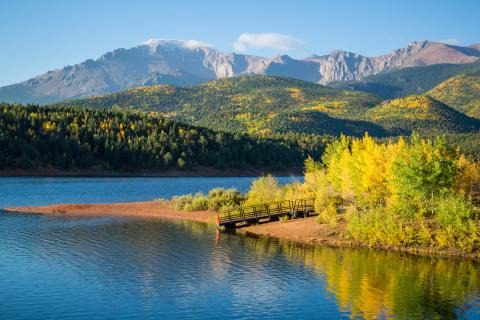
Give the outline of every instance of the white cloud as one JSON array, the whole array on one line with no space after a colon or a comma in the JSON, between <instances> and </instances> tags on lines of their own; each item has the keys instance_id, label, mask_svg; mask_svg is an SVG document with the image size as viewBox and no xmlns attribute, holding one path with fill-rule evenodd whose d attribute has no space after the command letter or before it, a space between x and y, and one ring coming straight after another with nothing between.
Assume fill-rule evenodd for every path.
<instances>
[{"instance_id":1,"label":"white cloud","mask_svg":"<svg viewBox=\"0 0 480 320\"><path fill-rule=\"evenodd\" d=\"M211 48L214 47L212 44L207 43L196 40L183 40L183 45L184 47L192 49L196 48L207 47Z\"/></svg>"},{"instance_id":2,"label":"white cloud","mask_svg":"<svg viewBox=\"0 0 480 320\"><path fill-rule=\"evenodd\" d=\"M214 45L196 40L184 40L164 39L150 39L141 44L143 45L147 45L151 47L155 48L160 45L169 45L167 44L173 45L180 46L185 48L192 49L207 47L211 48Z\"/></svg>"},{"instance_id":3,"label":"white cloud","mask_svg":"<svg viewBox=\"0 0 480 320\"><path fill-rule=\"evenodd\" d=\"M447 39L439 40L440 43L442 43L450 45L461 45L462 43L462 41L458 39L454 38L449 38Z\"/></svg>"},{"instance_id":4,"label":"white cloud","mask_svg":"<svg viewBox=\"0 0 480 320\"><path fill-rule=\"evenodd\" d=\"M239 51L241 52L246 51L250 48L257 49L261 49L268 48L280 50L285 51L294 49L304 43L300 40L290 36L276 33L258 33L254 34L250 33L242 33L238 38L233 45L235 51Z\"/></svg>"}]
</instances>

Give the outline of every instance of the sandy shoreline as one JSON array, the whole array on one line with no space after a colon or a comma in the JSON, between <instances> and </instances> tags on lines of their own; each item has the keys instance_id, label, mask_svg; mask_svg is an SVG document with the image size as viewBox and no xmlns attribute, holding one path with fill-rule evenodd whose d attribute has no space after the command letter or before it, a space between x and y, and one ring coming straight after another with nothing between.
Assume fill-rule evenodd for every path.
<instances>
[{"instance_id":1,"label":"sandy shoreline","mask_svg":"<svg viewBox=\"0 0 480 320\"><path fill-rule=\"evenodd\" d=\"M368 247L383 250L404 252L416 255L466 258L480 260L480 253L466 253L454 250L449 251L432 248L412 248L377 246L370 246L345 239L341 236L346 226L344 222L339 222L335 227L325 224L319 224L314 221L314 217L279 222L275 222L253 225L241 228L239 232L260 236L265 236L313 245L324 245L334 247ZM149 201L145 202L110 203L104 204L64 204L41 206L27 206L3 209L12 213L28 213L67 216L92 216L113 215L187 220L215 224L217 213L210 211L198 211L188 212L172 209L167 201Z\"/></svg>"},{"instance_id":2,"label":"sandy shoreline","mask_svg":"<svg viewBox=\"0 0 480 320\"><path fill-rule=\"evenodd\" d=\"M216 213L207 211L200 211L186 212L177 210L170 208L167 202L159 201L149 201L145 202L110 203L102 204L64 204L40 206L26 206L11 208L4 208L5 211L13 213L27 213L51 215L72 216L90 216L113 215L145 217L152 217L187 220L210 223L215 223Z\"/></svg>"},{"instance_id":3,"label":"sandy shoreline","mask_svg":"<svg viewBox=\"0 0 480 320\"><path fill-rule=\"evenodd\" d=\"M148 201L144 202L109 203L99 204L60 204L41 206L26 206L11 208L5 208L4 211L15 213L28 213L50 215L73 216L91 216L114 215L187 220L215 224L217 215L216 212L208 211L198 211L188 212L172 209L167 201ZM304 243L315 244L342 245L348 244L337 236L345 227L341 225L335 228L329 226L316 223L311 220L315 217L310 218L300 219L281 222L274 222L248 226L236 230L247 233L258 235L270 236Z\"/></svg>"}]
</instances>

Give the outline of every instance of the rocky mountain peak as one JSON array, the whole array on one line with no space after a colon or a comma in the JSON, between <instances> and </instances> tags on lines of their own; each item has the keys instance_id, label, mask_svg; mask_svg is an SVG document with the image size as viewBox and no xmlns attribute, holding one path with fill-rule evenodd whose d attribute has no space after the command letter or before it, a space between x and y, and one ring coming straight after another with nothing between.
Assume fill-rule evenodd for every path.
<instances>
[{"instance_id":1,"label":"rocky mountain peak","mask_svg":"<svg viewBox=\"0 0 480 320\"><path fill-rule=\"evenodd\" d=\"M400 68L445 63L457 64L475 62L480 56L480 45L462 47L427 41L412 42L408 46L377 57L370 57L342 50L335 50L326 55L314 55L304 59L295 59L285 54L271 58L216 51L210 44L195 40L150 39L135 47L126 49L121 48L105 54L96 60L90 59L76 65L54 70L20 83L0 88L0 101L15 102L31 102L44 103L92 95L96 95L113 92L145 84L159 84L192 85L215 79L246 74L260 74L290 77L322 84L327 84L333 81L360 80L367 76Z\"/></svg>"}]
</instances>

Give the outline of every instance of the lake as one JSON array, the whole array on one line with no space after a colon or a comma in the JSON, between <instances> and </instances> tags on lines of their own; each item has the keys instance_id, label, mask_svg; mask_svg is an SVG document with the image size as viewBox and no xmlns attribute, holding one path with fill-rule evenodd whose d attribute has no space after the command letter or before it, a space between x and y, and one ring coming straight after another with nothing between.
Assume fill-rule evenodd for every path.
<instances>
[{"instance_id":1,"label":"lake","mask_svg":"<svg viewBox=\"0 0 480 320\"><path fill-rule=\"evenodd\" d=\"M480 265L471 261L416 257L403 254L361 249L316 247L262 237L252 237L236 234L217 233L215 228L201 223L120 217L60 217L12 214L0 210L0 319L220 319L324 319L352 318L439 319L480 319ZM19 205L86 202L143 201L189 192L206 191L214 186L235 187L245 192L252 178L0 178L0 208ZM282 178L283 183L291 178Z\"/></svg>"},{"instance_id":2,"label":"lake","mask_svg":"<svg viewBox=\"0 0 480 320\"><path fill-rule=\"evenodd\" d=\"M0 177L0 208L29 205L43 205L59 203L105 203L116 202L147 201L159 198L170 198L175 195L200 192L206 192L215 187L235 188L242 192L247 191L250 185L255 178L251 177L186 177L178 178L174 177L154 178L145 177L139 178L52 178L38 177L4 178ZM301 181L301 177L278 177L281 183L289 182L295 179Z\"/></svg>"}]
</instances>

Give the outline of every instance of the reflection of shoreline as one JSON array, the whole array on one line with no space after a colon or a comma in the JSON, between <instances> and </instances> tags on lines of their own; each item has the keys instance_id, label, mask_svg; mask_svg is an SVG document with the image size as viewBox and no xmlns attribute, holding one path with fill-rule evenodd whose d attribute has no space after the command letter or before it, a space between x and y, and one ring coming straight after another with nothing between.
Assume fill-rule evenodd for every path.
<instances>
[{"instance_id":1,"label":"reflection of shoreline","mask_svg":"<svg viewBox=\"0 0 480 320\"><path fill-rule=\"evenodd\" d=\"M214 223L216 216L216 212L202 211L186 212L171 209L167 202L157 201L117 203L103 204L65 204L42 206L30 206L4 209L9 212L22 213L34 213L50 215L73 216L77 215L88 216L114 215L153 218L161 218ZM305 218L283 222L275 222L249 226L238 231L261 236L266 236L283 239L306 244L336 247L372 247L361 243L350 241L340 236L345 232L345 223L338 223L335 227L325 224L319 224L314 221L315 218ZM397 251L422 256L440 256L480 260L480 252L468 253L452 250L440 250L436 248L422 248L373 246L373 248L389 251Z\"/></svg>"},{"instance_id":2,"label":"reflection of shoreline","mask_svg":"<svg viewBox=\"0 0 480 320\"><path fill-rule=\"evenodd\" d=\"M340 311L351 313L352 318L359 317L367 319L388 318L405 319L434 318L445 319L455 319L459 317L460 309L480 292L480 265L470 260L457 260L410 256L395 252L353 248L331 248L323 246L313 246L265 237L238 237L237 241L250 249L252 253L273 258L280 254L292 263L304 265L326 281L326 289L336 298ZM236 240L231 237L228 241Z\"/></svg>"},{"instance_id":3,"label":"reflection of shoreline","mask_svg":"<svg viewBox=\"0 0 480 320\"><path fill-rule=\"evenodd\" d=\"M370 248L388 252L401 252L416 256L439 257L446 257L460 259L466 259L480 261L480 252L468 253L458 250L442 250L437 248L421 247L405 247L383 246L379 245L373 246L349 240L340 236L345 232L345 223L340 222L335 226L331 226L327 224L319 224L315 222L314 218L309 218L278 222L254 225L239 230L247 234L257 236L266 236L310 245L340 248Z\"/></svg>"}]
</instances>

